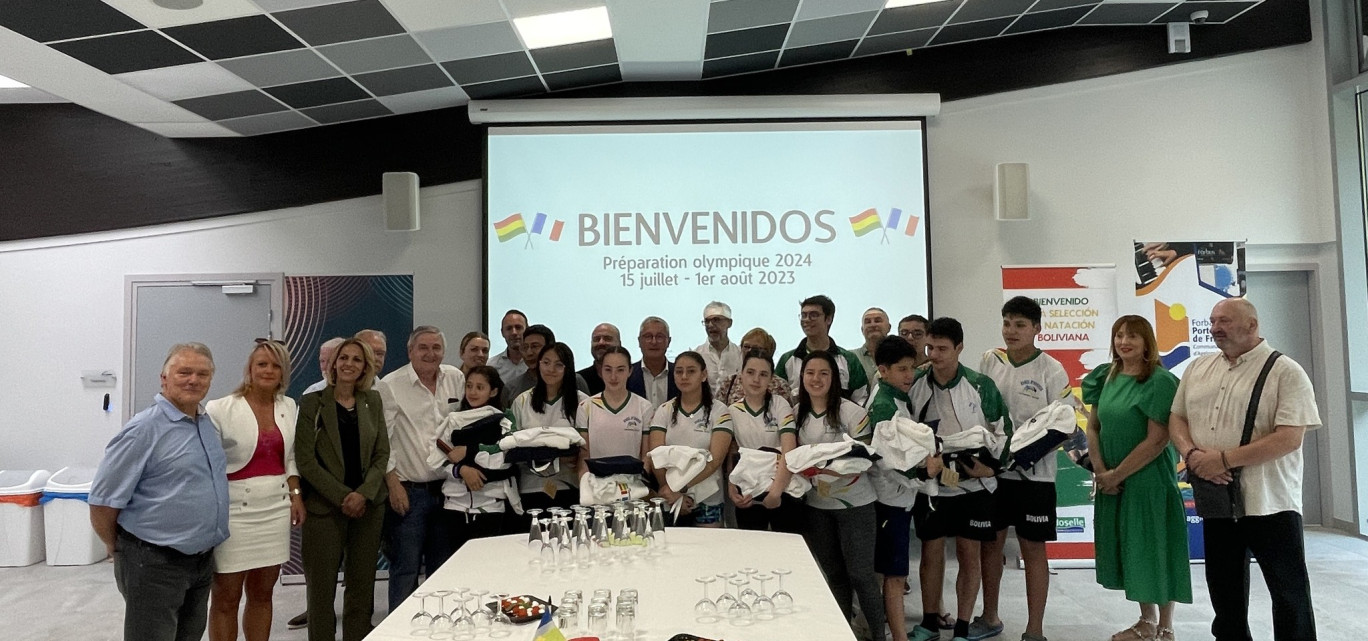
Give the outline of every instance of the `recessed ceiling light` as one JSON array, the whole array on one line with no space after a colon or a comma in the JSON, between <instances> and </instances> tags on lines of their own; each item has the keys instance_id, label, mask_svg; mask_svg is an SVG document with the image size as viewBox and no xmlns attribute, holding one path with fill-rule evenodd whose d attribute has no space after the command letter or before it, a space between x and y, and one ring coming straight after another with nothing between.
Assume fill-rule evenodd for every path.
<instances>
[{"instance_id":1,"label":"recessed ceiling light","mask_svg":"<svg viewBox=\"0 0 1368 641\"><path fill-rule=\"evenodd\" d=\"M518 18L512 21L528 49L536 49L611 38L612 34L608 13L606 6Z\"/></svg>"},{"instance_id":2,"label":"recessed ceiling light","mask_svg":"<svg viewBox=\"0 0 1368 641\"><path fill-rule=\"evenodd\" d=\"M886 3L884 8L888 9L923 4L928 4L945 1L946 0L888 0Z\"/></svg>"},{"instance_id":3,"label":"recessed ceiling light","mask_svg":"<svg viewBox=\"0 0 1368 641\"><path fill-rule=\"evenodd\" d=\"M203 4L203 0L153 0L153 3L163 8L175 10L185 10L197 8Z\"/></svg>"},{"instance_id":4,"label":"recessed ceiling light","mask_svg":"<svg viewBox=\"0 0 1368 641\"><path fill-rule=\"evenodd\" d=\"M11 88L28 88L28 85L4 76L0 76L0 89Z\"/></svg>"}]
</instances>

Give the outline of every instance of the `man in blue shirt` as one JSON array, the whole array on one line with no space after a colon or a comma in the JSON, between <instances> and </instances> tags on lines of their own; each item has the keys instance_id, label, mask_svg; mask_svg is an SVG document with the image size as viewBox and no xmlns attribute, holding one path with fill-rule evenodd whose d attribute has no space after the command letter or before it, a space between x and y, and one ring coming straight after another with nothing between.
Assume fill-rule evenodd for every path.
<instances>
[{"instance_id":1,"label":"man in blue shirt","mask_svg":"<svg viewBox=\"0 0 1368 641\"><path fill-rule=\"evenodd\" d=\"M211 351L201 343L174 345L162 367L161 390L151 407L135 415L107 446L89 495L92 525L114 559L115 581L126 602L124 640L198 641L206 631L207 602L213 577L212 550L228 537L228 498L225 454L214 426L200 405L209 388L214 369Z\"/></svg>"}]
</instances>

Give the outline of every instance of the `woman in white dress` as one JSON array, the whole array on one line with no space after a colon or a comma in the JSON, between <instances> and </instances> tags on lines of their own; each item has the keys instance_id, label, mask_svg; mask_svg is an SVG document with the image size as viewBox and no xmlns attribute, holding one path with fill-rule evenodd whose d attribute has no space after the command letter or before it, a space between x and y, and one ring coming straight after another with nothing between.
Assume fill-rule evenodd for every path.
<instances>
[{"instance_id":1,"label":"woman in white dress","mask_svg":"<svg viewBox=\"0 0 1368 641\"><path fill-rule=\"evenodd\" d=\"M242 383L231 395L208 402L206 410L219 431L227 458L229 486L229 538L214 550L215 574L212 588L208 631L211 641L232 641L238 638L238 611L245 592L246 606L240 626L247 641L264 641L269 638L272 616L272 593L282 564L289 559L289 528L302 524L306 513L300 494L298 474L293 453L296 403L284 394L289 385L290 357L284 345L276 340L259 341L249 356Z\"/></svg>"}]
</instances>

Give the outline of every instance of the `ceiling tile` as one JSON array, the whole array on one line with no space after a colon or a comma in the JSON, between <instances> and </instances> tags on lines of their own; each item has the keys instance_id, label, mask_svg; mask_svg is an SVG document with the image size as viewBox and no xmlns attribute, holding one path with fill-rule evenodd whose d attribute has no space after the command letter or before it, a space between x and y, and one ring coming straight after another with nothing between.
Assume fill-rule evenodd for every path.
<instances>
[{"instance_id":1,"label":"ceiling tile","mask_svg":"<svg viewBox=\"0 0 1368 641\"><path fill-rule=\"evenodd\" d=\"M357 0L355 1L275 13L274 17L305 41L316 46L403 33L405 29L399 23L378 0Z\"/></svg>"},{"instance_id":2,"label":"ceiling tile","mask_svg":"<svg viewBox=\"0 0 1368 641\"><path fill-rule=\"evenodd\" d=\"M315 121L293 111L280 112L219 121L219 124L242 135L251 136L303 128L315 125Z\"/></svg>"},{"instance_id":3,"label":"ceiling tile","mask_svg":"<svg viewBox=\"0 0 1368 641\"><path fill-rule=\"evenodd\" d=\"M142 29L143 25L132 18L98 0L4 0L0 5L0 25L36 41L44 42Z\"/></svg>"},{"instance_id":4,"label":"ceiling tile","mask_svg":"<svg viewBox=\"0 0 1368 641\"><path fill-rule=\"evenodd\" d=\"M53 48L109 74L113 74L201 62L201 58L155 31L139 31L51 44Z\"/></svg>"},{"instance_id":5,"label":"ceiling tile","mask_svg":"<svg viewBox=\"0 0 1368 641\"><path fill-rule=\"evenodd\" d=\"M218 64L259 87L266 87L336 77L342 75L340 71L310 49L296 50L218 61Z\"/></svg>"},{"instance_id":6,"label":"ceiling tile","mask_svg":"<svg viewBox=\"0 0 1368 641\"><path fill-rule=\"evenodd\" d=\"M418 66L357 75L352 78L376 96L401 94L453 86L452 83L445 73L435 63Z\"/></svg>"},{"instance_id":7,"label":"ceiling tile","mask_svg":"<svg viewBox=\"0 0 1368 641\"><path fill-rule=\"evenodd\" d=\"M579 87L583 87L621 82L622 76L617 64L608 64L603 66L584 68L556 73L543 73L543 77L550 91L555 91Z\"/></svg>"},{"instance_id":8,"label":"ceiling tile","mask_svg":"<svg viewBox=\"0 0 1368 641\"><path fill-rule=\"evenodd\" d=\"M452 107L466 104L469 99L465 92L457 86L388 96L381 96L377 99L394 113L410 113Z\"/></svg>"},{"instance_id":9,"label":"ceiling tile","mask_svg":"<svg viewBox=\"0 0 1368 641\"><path fill-rule=\"evenodd\" d=\"M1016 20L1015 16L997 19L966 23L948 25L942 28L935 36L930 44L933 46L963 41L994 37L999 35Z\"/></svg>"},{"instance_id":10,"label":"ceiling tile","mask_svg":"<svg viewBox=\"0 0 1368 641\"><path fill-rule=\"evenodd\" d=\"M332 105L301 110L306 115L323 124L328 124L374 117L392 115L391 111L379 102L373 99Z\"/></svg>"},{"instance_id":11,"label":"ceiling tile","mask_svg":"<svg viewBox=\"0 0 1368 641\"><path fill-rule=\"evenodd\" d=\"M212 60L231 58L300 48L304 45L266 16L260 15L166 28L163 32Z\"/></svg>"},{"instance_id":12,"label":"ceiling tile","mask_svg":"<svg viewBox=\"0 0 1368 641\"><path fill-rule=\"evenodd\" d=\"M508 17L498 0L384 0L385 4L393 15L412 32L431 30L501 21L506 21Z\"/></svg>"},{"instance_id":13,"label":"ceiling tile","mask_svg":"<svg viewBox=\"0 0 1368 641\"><path fill-rule=\"evenodd\" d=\"M857 40L863 37L877 14L877 12L865 12L867 13L852 14L814 20L795 22L791 28L785 47L792 48L853 39Z\"/></svg>"},{"instance_id":14,"label":"ceiling tile","mask_svg":"<svg viewBox=\"0 0 1368 641\"><path fill-rule=\"evenodd\" d=\"M394 68L412 66L432 62L426 52L408 35L393 36L354 42L350 42L317 48L320 53L348 73L362 73Z\"/></svg>"},{"instance_id":15,"label":"ceiling tile","mask_svg":"<svg viewBox=\"0 0 1368 641\"><path fill-rule=\"evenodd\" d=\"M702 65L702 60L656 61L634 61L625 59L618 62L619 67L624 80L632 82L697 80L701 77Z\"/></svg>"},{"instance_id":16,"label":"ceiling tile","mask_svg":"<svg viewBox=\"0 0 1368 641\"><path fill-rule=\"evenodd\" d=\"M466 85L510 78L516 78L536 74L535 70L526 53L522 51L463 60L451 61L441 63L454 80L461 85Z\"/></svg>"},{"instance_id":17,"label":"ceiling tile","mask_svg":"<svg viewBox=\"0 0 1368 641\"><path fill-rule=\"evenodd\" d=\"M967 0L951 19L951 23L959 23L1020 15L1033 5L1036 0Z\"/></svg>"},{"instance_id":18,"label":"ceiling tile","mask_svg":"<svg viewBox=\"0 0 1368 641\"><path fill-rule=\"evenodd\" d=\"M871 35L877 35L940 26L950 17L961 4L960 0L949 2L938 2L930 4L908 6L884 10L876 20L869 33Z\"/></svg>"},{"instance_id":19,"label":"ceiling tile","mask_svg":"<svg viewBox=\"0 0 1368 641\"><path fill-rule=\"evenodd\" d=\"M804 0L801 4L795 19L799 21L809 20L847 14L881 10L885 5L887 0Z\"/></svg>"},{"instance_id":20,"label":"ceiling tile","mask_svg":"<svg viewBox=\"0 0 1368 641\"><path fill-rule=\"evenodd\" d=\"M1037 0L1036 4L1030 8L1030 12L1036 12L1081 6L1090 6L1098 4L1100 0Z\"/></svg>"},{"instance_id":21,"label":"ceiling tile","mask_svg":"<svg viewBox=\"0 0 1368 641\"><path fill-rule=\"evenodd\" d=\"M940 27L933 27L918 30L873 36L869 36L863 39L855 52L854 56L862 56L902 51L924 47L937 32Z\"/></svg>"},{"instance_id":22,"label":"ceiling tile","mask_svg":"<svg viewBox=\"0 0 1368 641\"><path fill-rule=\"evenodd\" d=\"M531 55L541 73L547 73L617 63L617 55L613 39L606 39L594 41L531 50Z\"/></svg>"},{"instance_id":23,"label":"ceiling tile","mask_svg":"<svg viewBox=\"0 0 1368 641\"><path fill-rule=\"evenodd\" d=\"M153 28L159 28L262 14L262 10L249 0L214 0L205 2L193 9L168 9L160 6L149 0L103 0L108 4L113 6L124 13Z\"/></svg>"},{"instance_id":24,"label":"ceiling tile","mask_svg":"<svg viewBox=\"0 0 1368 641\"><path fill-rule=\"evenodd\" d=\"M435 60L442 61L476 57L522 50L522 45L509 21L489 23L414 33L413 35L427 50Z\"/></svg>"},{"instance_id":25,"label":"ceiling tile","mask_svg":"<svg viewBox=\"0 0 1368 641\"><path fill-rule=\"evenodd\" d=\"M1207 24L1226 22L1258 3L1253 1L1247 2L1230 2L1198 1L1188 0L1157 19L1156 22L1189 22L1193 11L1204 10L1209 12Z\"/></svg>"},{"instance_id":26,"label":"ceiling tile","mask_svg":"<svg viewBox=\"0 0 1368 641\"><path fill-rule=\"evenodd\" d=\"M702 50L706 39L709 4L701 2L679 2L675 0L605 0L614 30L613 37L624 79L633 80L633 73L647 74L637 78L650 78L657 72L677 79L686 65L691 65L692 73L688 78L696 80L701 69Z\"/></svg>"},{"instance_id":27,"label":"ceiling tile","mask_svg":"<svg viewBox=\"0 0 1368 641\"><path fill-rule=\"evenodd\" d=\"M504 4L512 18L526 17L603 6L604 0L505 0Z\"/></svg>"},{"instance_id":28,"label":"ceiling tile","mask_svg":"<svg viewBox=\"0 0 1368 641\"><path fill-rule=\"evenodd\" d=\"M536 76L517 78L477 84L466 85L462 87L471 99L485 99L531 95L545 93L545 88L541 80Z\"/></svg>"},{"instance_id":29,"label":"ceiling tile","mask_svg":"<svg viewBox=\"0 0 1368 641\"><path fill-rule=\"evenodd\" d=\"M711 3L708 21L708 33L714 33L791 22L795 15L799 4L799 0L729 0Z\"/></svg>"},{"instance_id":30,"label":"ceiling tile","mask_svg":"<svg viewBox=\"0 0 1368 641\"><path fill-rule=\"evenodd\" d=\"M1174 6L1174 2L1154 3L1107 3L1103 2L1077 24L1125 25L1130 24L1148 24Z\"/></svg>"},{"instance_id":31,"label":"ceiling tile","mask_svg":"<svg viewBox=\"0 0 1368 641\"><path fill-rule=\"evenodd\" d=\"M850 57L858 43L857 38L852 40L803 47L784 49L779 62L780 67L837 60Z\"/></svg>"},{"instance_id":32,"label":"ceiling tile","mask_svg":"<svg viewBox=\"0 0 1368 641\"><path fill-rule=\"evenodd\" d=\"M335 78L267 88L265 91L288 105L297 109L301 109L335 103L346 102L369 98L367 93L348 78Z\"/></svg>"},{"instance_id":33,"label":"ceiling tile","mask_svg":"<svg viewBox=\"0 0 1368 641\"><path fill-rule=\"evenodd\" d=\"M174 101L175 104L210 120L220 120L287 110L285 106L259 91L253 90Z\"/></svg>"},{"instance_id":34,"label":"ceiling tile","mask_svg":"<svg viewBox=\"0 0 1368 641\"><path fill-rule=\"evenodd\" d=\"M773 69L776 65L779 55L778 50L704 61L702 77L706 78L739 74Z\"/></svg>"},{"instance_id":35,"label":"ceiling tile","mask_svg":"<svg viewBox=\"0 0 1368 641\"><path fill-rule=\"evenodd\" d=\"M166 138L219 138L232 137L233 132L214 122L132 122L131 124Z\"/></svg>"},{"instance_id":36,"label":"ceiling tile","mask_svg":"<svg viewBox=\"0 0 1368 641\"><path fill-rule=\"evenodd\" d=\"M337 3L346 1L348 0L254 0L257 5L267 12L277 12Z\"/></svg>"},{"instance_id":37,"label":"ceiling tile","mask_svg":"<svg viewBox=\"0 0 1368 641\"><path fill-rule=\"evenodd\" d=\"M780 49L783 44L789 28L789 23L730 32L711 34L707 36L705 48L705 59L724 57Z\"/></svg>"},{"instance_id":38,"label":"ceiling tile","mask_svg":"<svg viewBox=\"0 0 1368 641\"><path fill-rule=\"evenodd\" d=\"M149 94L168 101L255 89L252 84L214 63L201 62L192 64L151 69L117 75L116 78Z\"/></svg>"},{"instance_id":39,"label":"ceiling tile","mask_svg":"<svg viewBox=\"0 0 1368 641\"><path fill-rule=\"evenodd\" d=\"M1044 12L1025 14L1009 27L1005 34L1012 34L1058 28L1072 25L1089 12L1093 8L1090 6L1083 6Z\"/></svg>"}]
</instances>

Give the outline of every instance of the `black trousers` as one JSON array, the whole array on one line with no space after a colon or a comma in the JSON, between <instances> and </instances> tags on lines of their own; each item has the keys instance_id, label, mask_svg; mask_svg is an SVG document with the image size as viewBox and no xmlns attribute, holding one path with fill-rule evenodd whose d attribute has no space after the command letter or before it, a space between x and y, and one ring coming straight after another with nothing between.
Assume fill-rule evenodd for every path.
<instances>
[{"instance_id":1,"label":"black trousers","mask_svg":"<svg viewBox=\"0 0 1368 641\"><path fill-rule=\"evenodd\" d=\"M1316 641L1316 635L1308 575L1305 559L1302 518L1299 513L1288 511L1265 516L1253 516L1236 519L1212 519L1204 521L1205 572L1215 616L1211 629L1216 641L1252 641L1248 624L1249 560L1251 556L1257 560L1272 598L1273 638L1277 641Z\"/></svg>"},{"instance_id":2,"label":"black trousers","mask_svg":"<svg viewBox=\"0 0 1368 641\"><path fill-rule=\"evenodd\" d=\"M124 637L125 641L198 641L203 636L207 623L208 600L213 579L213 553L185 554L170 548L147 543L120 528L114 556L114 572L116 585L125 599Z\"/></svg>"},{"instance_id":3,"label":"black trousers","mask_svg":"<svg viewBox=\"0 0 1368 641\"><path fill-rule=\"evenodd\" d=\"M738 528L745 530L764 531L768 530L794 534L803 534L805 529L806 506L800 500L784 494L779 508L771 509L765 508L757 498L749 508L736 508L735 515Z\"/></svg>"}]
</instances>

